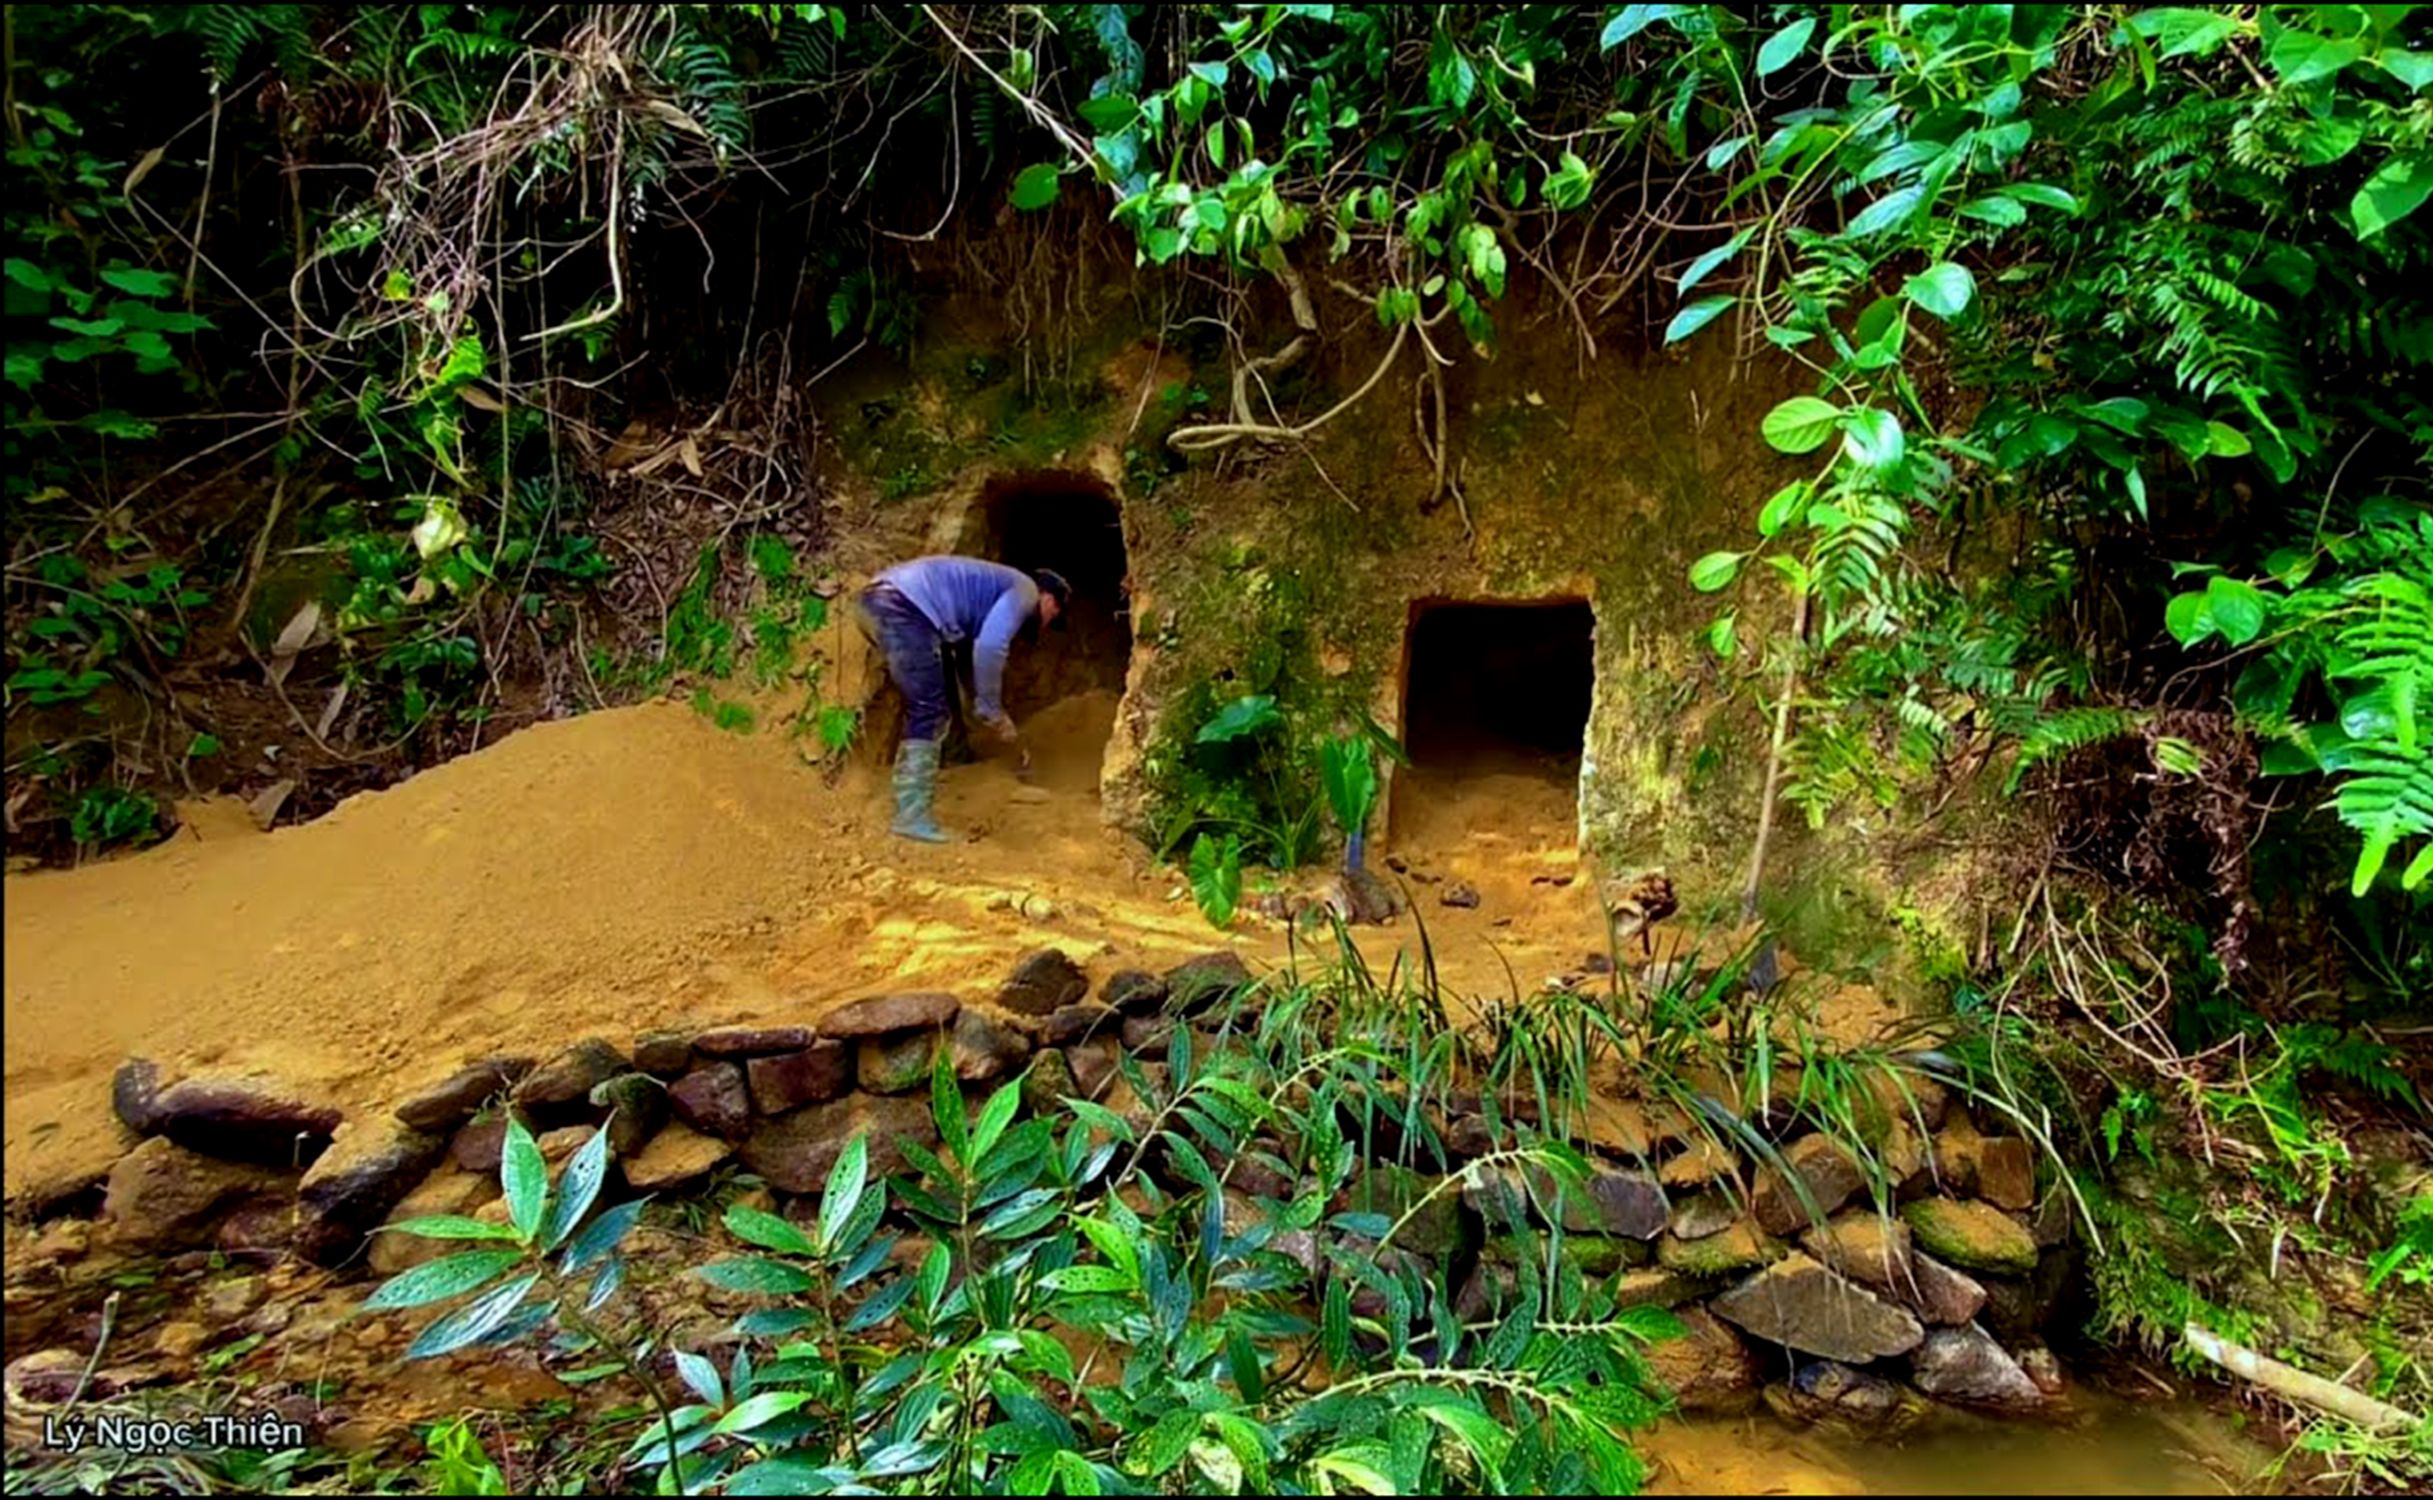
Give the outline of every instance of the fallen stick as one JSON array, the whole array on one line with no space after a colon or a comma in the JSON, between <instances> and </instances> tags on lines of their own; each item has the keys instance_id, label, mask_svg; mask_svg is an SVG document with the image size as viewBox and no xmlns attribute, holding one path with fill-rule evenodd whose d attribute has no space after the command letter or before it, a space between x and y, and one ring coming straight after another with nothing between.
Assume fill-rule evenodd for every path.
<instances>
[{"instance_id":1,"label":"fallen stick","mask_svg":"<svg viewBox=\"0 0 2433 1500\"><path fill-rule=\"evenodd\" d=\"M2334 1381L2308 1373L2228 1341L2191 1321L2184 1327L2185 1342L2198 1353L2236 1375L2286 1399L2348 1421L2369 1431L2415 1428L2419 1419L2404 1410Z\"/></svg>"}]
</instances>

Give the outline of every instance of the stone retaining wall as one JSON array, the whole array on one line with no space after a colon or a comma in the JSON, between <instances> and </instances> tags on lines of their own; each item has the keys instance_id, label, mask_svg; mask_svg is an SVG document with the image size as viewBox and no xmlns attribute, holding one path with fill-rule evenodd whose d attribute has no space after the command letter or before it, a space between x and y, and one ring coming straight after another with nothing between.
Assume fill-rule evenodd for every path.
<instances>
[{"instance_id":1,"label":"stone retaining wall","mask_svg":"<svg viewBox=\"0 0 2433 1500\"><path fill-rule=\"evenodd\" d=\"M1693 1409L1743 1404L1757 1390L1786 1415L1897 1429L1940 1400L2017 1412L2051 1408L2062 1387L2041 1335L2070 1269L2067 1211L2059 1194L2038 1195L2035 1158L2022 1138L1988 1135L1930 1079L1909 1076L1884 1102L1868 1144L1897 1186L1881 1207L1849 1152L1773 1109L1710 1132L1672 1108L1607 1097L1549 1118L1536 1100L1450 1093L1423 1101L1431 1129L1405 1134L1403 1100L1369 1115L1369 1140L1393 1158L1363 1165L1318 1230L1280 1236L1276 1246L1326 1276L1355 1260L1452 1273L1465 1320L1497 1317L1556 1228L1566 1265L1612 1283L1622 1303L1674 1309L1689 1335L1655 1349L1657 1370ZM109 1174L103 1230L128 1249L292 1253L319 1265L393 1274L447 1247L377 1229L424 1214L503 1215L496 1175L509 1113L526 1121L554 1165L604 1125L629 1191L681 1194L732 1164L762 1179L781 1201L817 1194L846 1143L866 1136L874 1173L904 1170L903 1143L938 1144L928 1085L941 1051L963 1084L984 1090L1024 1071L1031 1107L1083 1096L1147 1126L1150 1111L1118 1068L1123 1051L1164 1056L1174 1026L1203 1027L1211 1047L1258 1001L1252 977L1232 953L1211 954L1161 974L1125 969L1098 988L1061 952L1026 956L990 1003L912 992L859 999L795 1023L580 1039L552 1058L487 1057L416 1089L382 1117L343 1119L249 1079L164 1079L150 1061L131 1059L114 1080L115 1108L142 1140ZM1277 1142L1258 1140L1225 1171L1231 1220L1301 1189ZM1591 1161L1584 1193L1497 1154L1535 1135L1571 1140ZM1407 1221L1386 1248L1338 1226L1344 1214ZM1140 1075L1162 1088L1164 1063L1144 1054ZM1432 1192L1453 1172L1468 1173L1460 1191ZM1762 1153L1716 1143L1770 1140ZM1376 1297L1356 1282L1355 1311Z\"/></svg>"}]
</instances>

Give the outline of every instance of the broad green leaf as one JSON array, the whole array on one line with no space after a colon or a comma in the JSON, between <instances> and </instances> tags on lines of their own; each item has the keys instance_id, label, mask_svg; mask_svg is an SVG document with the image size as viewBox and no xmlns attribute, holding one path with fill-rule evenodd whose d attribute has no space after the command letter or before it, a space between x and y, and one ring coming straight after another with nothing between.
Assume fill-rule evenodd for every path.
<instances>
[{"instance_id":1,"label":"broad green leaf","mask_svg":"<svg viewBox=\"0 0 2433 1500\"><path fill-rule=\"evenodd\" d=\"M815 1399L814 1393L806 1391L765 1391L742 1400L725 1414L712 1428L712 1433L719 1436L748 1432L797 1409Z\"/></svg>"},{"instance_id":2,"label":"broad green leaf","mask_svg":"<svg viewBox=\"0 0 2433 1500\"><path fill-rule=\"evenodd\" d=\"M828 1177L820 1206L817 1241L820 1253L828 1253L836 1248L844 1228L860 1205L867 1182L868 1150L866 1134L857 1134L842 1150Z\"/></svg>"},{"instance_id":3,"label":"broad green leaf","mask_svg":"<svg viewBox=\"0 0 2433 1500\"><path fill-rule=\"evenodd\" d=\"M150 298L168 297L178 288L178 277L167 272L126 267L115 267L99 271L100 279L111 286L135 296Z\"/></svg>"},{"instance_id":4,"label":"broad green leaf","mask_svg":"<svg viewBox=\"0 0 2433 1500\"><path fill-rule=\"evenodd\" d=\"M1221 842L1202 832L1197 837L1189 857L1188 876L1195 900L1210 923L1220 929L1229 926L1238 902L1240 890L1240 842L1237 835L1226 834Z\"/></svg>"},{"instance_id":5,"label":"broad green leaf","mask_svg":"<svg viewBox=\"0 0 2433 1500\"><path fill-rule=\"evenodd\" d=\"M2220 421L2208 421L2206 425L2211 455L2219 457L2242 457L2252 452L2252 444L2246 435Z\"/></svg>"},{"instance_id":6,"label":"broad green leaf","mask_svg":"<svg viewBox=\"0 0 2433 1500\"><path fill-rule=\"evenodd\" d=\"M1736 578L1746 553L1719 551L1707 554L1696 561L1689 571L1689 578L1695 588L1702 592L1714 592L1727 586Z\"/></svg>"},{"instance_id":7,"label":"broad green leaf","mask_svg":"<svg viewBox=\"0 0 2433 1500\"><path fill-rule=\"evenodd\" d=\"M384 1283L357 1310L366 1313L419 1306L472 1291L522 1261L522 1251L517 1249L469 1251L413 1267Z\"/></svg>"},{"instance_id":8,"label":"broad green leaf","mask_svg":"<svg viewBox=\"0 0 2433 1500\"><path fill-rule=\"evenodd\" d=\"M1089 100L1077 107L1077 113L1100 135L1113 136L1129 128L1140 116L1139 104L1130 97L1119 94L1110 94Z\"/></svg>"},{"instance_id":9,"label":"broad green leaf","mask_svg":"<svg viewBox=\"0 0 2433 1500\"><path fill-rule=\"evenodd\" d=\"M1664 4L1633 4L1624 6L1604 27L1600 36L1600 50L1609 50L1634 36L1656 21L1667 19L1682 11L1683 6Z\"/></svg>"},{"instance_id":10,"label":"broad green leaf","mask_svg":"<svg viewBox=\"0 0 2433 1500\"><path fill-rule=\"evenodd\" d=\"M698 1269L695 1274L721 1289L769 1295L793 1295L812 1291L817 1283L808 1273L786 1263L764 1259L731 1259L712 1263Z\"/></svg>"},{"instance_id":11,"label":"broad green leaf","mask_svg":"<svg viewBox=\"0 0 2433 1500\"><path fill-rule=\"evenodd\" d=\"M1666 330L1664 342L1669 345L1690 337L1734 305L1738 299L1731 296L1712 296L1690 304L1673 317Z\"/></svg>"},{"instance_id":12,"label":"broad green leaf","mask_svg":"<svg viewBox=\"0 0 2433 1500\"><path fill-rule=\"evenodd\" d=\"M815 1244L799 1227L780 1217L741 1203L730 1204L722 1222L730 1233L746 1243L782 1254L809 1257L818 1253ZM862 1144L862 1138L856 1137L848 1151ZM838 1165L842 1165L844 1157L840 1154Z\"/></svg>"},{"instance_id":13,"label":"broad green leaf","mask_svg":"<svg viewBox=\"0 0 2433 1500\"><path fill-rule=\"evenodd\" d=\"M2207 595L2199 591L2182 593L2171 600L2165 611L2166 629L2179 644L2185 647L2194 645L2214 633L2216 626L2209 609Z\"/></svg>"},{"instance_id":14,"label":"broad green leaf","mask_svg":"<svg viewBox=\"0 0 2433 1500\"><path fill-rule=\"evenodd\" d=\"M1762 509L1757 524L1761 535L1770 538L1801 519L1812 492L1808 481L1798 480L1784 486L1771 497Z\"/></svg>"},{"instance_id":15,"label":"broad green leaf","mask_svg":"<svg viewBox=\"0 0 2433 1500\"><path fill-rule=\"evenodd\" d=\"M501 1173L509 1219L519 1237L529 1240L536 1235L546 1212L549 1184L547 1165L531 1133L521 1120L510 1116L503 1146Z\"/></svg>"},{"instance_id":16,"label":"broad green leaf","mask_svg":"<svg viewBox=\"0 0 2433 1500\"><path fill-rule=\"evenodd\" d=\"M423 1238L449 1240L513 1240L517 1232L508 1225L490 1223L468 1217L443 1215L419 1217L383 1226L381 1232L410 1234Z\"/></svg>"},{"instance_id":17,"label":"broad green leaf","mask_svg":"<svg viewBox=\"0 0 2433 1500\"><path fill-rule=\"evenodd\" d=\"M1842 414L1840 409L1818 398L1802 396L1788 399L1773 408L1763 420L1761 431L1769 445L1784 453L1803 454L1818 448L1832 437Z\"/></svg>"},{"instance_id":18,"label":"broad green leaf","mask_svg":"<svg viewBox=\"0 0 2433 1500\"><path fill-rule=\"evenodd\" d=\"M2141 433L2150 410L2146 402L2126 396L2109 398L2084 407L2085 414L2127 435L2135 436Z\"/></svg>"},{"instance_id":19,"label":"broad green leaf","mask_svg":"<svg viewBox=\"0 0 2433 1500\"><path fill-rule=\"evenodd\" d=\"M1055 202L1059 194L1061 182L1059 168L1050 162L1026 166L1016 177L1010 192L1011 201L1017 209L1025 211L1044 209Z\"/></svg>"},{"instance_id":20,"label":"broad green leaf","mask_svg":"<svg viewBox=\"0 0 2433 1500\"><path fill-rule=\"evenodd\" d=\"M545 1232L538 1243L544 1251L554 1250L570 1237L594 1202L604 1180L609 1158L609 1132L599 1127L569 1163L561 1179Z\"/></svg>"},{"instance_id":21,"label":"broad green leaf","mask_svg":"<svg viewBox=\"0 0 2433 1500\"><path fill-rule=\"evenodd\" d=\"M2415 212L2433 192L2433 151L2395 152L2354 195L2350 207L2354 230L2359 239L2372 239Z\"/></svg>"},{"instance_id":22,"label":"broad green leaf","mask_svg":"<svg viewBox=\"0 0 2433 1500\"><path fill-rule=\"evenodd\" d=\"M35 263L18 257L8 257L3 264L8 279L32 291L46 292L52 289L56 284L46 269Z\"/></svg>"},{"instance_id":23,"label":"broad green leaf","mask_svg":"<svg viewBox=\"0 0 2433 1500\"><path fill-rule=\"evenodd\" d=\"M1120 1294L1132 1291L1135 1283L1121 1271L1111 1266L1080 1265L1066 1267L1050 1273L1041 1282L1049 1291L1061 1294Z\"/></svg>"},{"instance_id":24,"label":"broad green leaf","mask_svg":"<svg viewBox=\"0 0 2433 1500\"><path fill-rule=\"evenodd\" d=\"M1903 289L1904 296L1924 310L1947 321L1964 312L1975 297L1975 281L1967 268L1945 260L1906 280Z\"/></svg>"},{"instance_id":25,"label":"broad green leaf","mask_svg":"<svg viewBox=\"0 0 2433 1500\"><path fill-rule=\"evenodd\" d=\"M2421 92L2433 85L2433 53L2386 47L2376 53L2372 60L2391 74L2411 91Z\"/></svg>"},{"instance_id":26,"label":"broad green leaf","mask_svg":"<svg viewBox=\"0 0 2433 1500\"><path fill-rule=\"evenodd\" d=\"M1020 1104L1020 1080L1016 1079L1001 1086L990 1098L975 1122L972 1141L972 1152L975 1162L983 1162L1005 1132Z\"/></svg>"},{"instance_id":27,"label":"broad green leaf","mask_svg":"<svg viewBox=\"0 0 2433 1500\"><path fill-rule=\"evenodd\" d=\"M2267 597L2251 584L2217 574L2209 583L2206 593L2207 608L2213 621L2227 641L2234 646L2247 644L2261 634L2267 615Z\"/></svg>"},{"instance_id":28,"label":"broad green leaf","mask_svg":"<svg viewBox=\"0 0 2433 1500\"><path fill-rule=\"evenodd\" d=\"M1794 21L1778 30L1759 49L1756 62L1756 74L1761 78L1773 74L1797 59L1817 27L1817 17L1807 16Z\"/></svg>"},{"instance_id":29,"label":"broad green leaf","mask_svg":"<svg viewBox=\"0 0 2433 1500\"><path fill-rule=\"evenodd\" d=\"M595 1218L577 1234L561 1258L561 1274L568 1275L579 1273L613 1252L638 1221L647 1200L635 1199L611 1207Z\"/></svg>"},{"instance_id":30,"label":"broad green leaf","mask_svg":"<svg viewBox=\"0 0 2433 1500\"><path fill-rule=\"evenodd\" d=\"M1845 415L1844 449L1854 462L1871 471L1886 471L1900 463L1906 451L1902 426L1893 414L1873 407L1854 408Z\"/></svg>"},{"instance_id":31,"label":"broad green leaf","mask_svg":"<svg viewBox=\"0 0 2433 1500\"><path fill-rule=\"evenodd\" d=\"M2219 10L2184 7L2165 7L2137 12L2128 18L2129 30L2161 43L2159 57L2166 60L2183 54L2208 55L2239 29L2239 17Z\"/></svg>"},{"instance_id":32,"label":"broad green leaf","mask_svg":"<svg viewBox=\"0 0 2433 1500\"><path fill-rule=\"evenodd\" d=\"M1745 227L1724 243L1699 255L1684 272L1677 286L1678 293L1684 296L1715 270L1743 249L1754 231Z\"/></svg>"},{"instance_id":33,"label":"broad green leaf","mask_svg":"<svg viewBox=\"0 0 2433 1500\"><path fill-rule=\"evenodd\" d=\"M2303 84L2336 74L2364 54L2364 43L2356 38L2331 38L2295 26L2280 32L2267 47L2267 63L2288 84Z\"/></svg>"},{"instance_id":34,"label":"broad green leaf","mask_svg":"<svg viewBox=\"0 0 2433 1500\"><path fill-rule=\"evenodd\" d=\"M1848 237L1863 237L1895 228L1905 222L1924 200L1925 192L1923 186L1911 185L1897 190L1873 201L1853 219L1845 232Z\"/></svg>"},{"instance_id":35,"label":"broad green leaf","mask_svg":"<svg viewBox=\"0 0 2433 1500\"><path fill-rule=\"evenodd\" d=\"M724 1406L726 1397L724 1385L714 1364L700 1354L677 1350L673 1357L679 1374L687 1386L708 1405L715 1408Z\"/></svg>"},{"instance_id":36,"label":"broad green leaf","mask_svg":"<svg viewBox=\"0 0 2433 1500\"><path fill-rule=\"evenodd\" d=\"M2007 228L2024 222L2027 216L2025 209L2016 198L2007 193L1998 192L1985 195L1962 204L1957 211L1961 216Z\"/></svg>"},{"instance_id":37,"label":"broad green leaf","mask_svg":"<svg viewBox=\"0 0 2433 1500\"><path fill-rule=\"evenodd\" d=\"M484 1337L504 1323L540 1279L538 1271L501 1285L452 1313L435 1321L408 1347L405 1357L409 1359L436 1357L466 1346Z\"/></svg>"},{"instance_id":38,"label":"broad green leaf","mask_svg":"<svg viewBox=\"0 0 2433 1500\"><path fill-rule=\"evenodd\" d=\"M1707 637L1710 648L1719 658L1727 661L1735 657L1737 642L1735 613L1726 613L1713 621L1708 630Z\"/></svg>"},{"instance_id":39,"label":"broad green leaf","mask_svg":"<svg viewBox=\"0 0 2433 1500\"><path fill-rule=\"evenodd\" d=\"M2074 214L2078 205L2075 196L2063 189L2046 183L2030 182L2009 184L2004 188L2007 195L2022 202L2059 209Z\"/></svg>"},{"instance_id":40,"label":"broad green leaf","mask_svg":"<svg viewBox=\"0 0 2433 1500\"><path fill-rule=\"evenodd\" d=\"M1230 742L1282 722L1273 695L1257 694L1237 698L1211 718L1198 732L1194 742L1204 744Z\"/></svg>"}]
</instances>

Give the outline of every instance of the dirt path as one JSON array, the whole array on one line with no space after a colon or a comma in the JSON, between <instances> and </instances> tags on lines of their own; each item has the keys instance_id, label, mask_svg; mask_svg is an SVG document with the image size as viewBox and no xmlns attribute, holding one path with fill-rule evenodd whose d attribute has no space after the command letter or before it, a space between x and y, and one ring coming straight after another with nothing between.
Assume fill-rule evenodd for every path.
<instances>
[{"instance_id":1,"label":"dirt path","mask_svg":"<svg viewBox=\"0 0 2433 1500\"><path fill-rule=\"evenodd\" d=\"M1283 924L1246 914L1230 935L1213 932L1168 872L1101 825L1094 780L1115 704L1100 694L1052 705L1034 718L1040 800L1023 801L1004 762L950 769L940 793L941 820L978 839L932 849L887 838L882 779L859 769L832 787L776 737L722 734L682 705L650 704L539 726L301 826L263 835L227 830L73 872L8 878L5 923L6 1189L12 1199L90 1180L128 1144L108 1108L108 1076L128 1054L151 1055L168 1068L260 1073L350 1110L378 1107L468 1057L500 1049L549 1050L589 1033L625 1043L641 1028L811 1015L844 996L917 986L985 998L1024 949L1058 945L1097 976L1234 943L1259 967L1280 966L1289 953ZM1449 992L1500 995L1569 968L1602 939L1588 882L1551 883L1571 874L1570 829L1521 798L1490 818L1474 808L1416 831L1413 886ZM1417 949L1417 926L1409 918L1360 939L1374 967ZM1437 904L1454 879L1481 891L1475 910Z\"/></svg>"}]
</instances>

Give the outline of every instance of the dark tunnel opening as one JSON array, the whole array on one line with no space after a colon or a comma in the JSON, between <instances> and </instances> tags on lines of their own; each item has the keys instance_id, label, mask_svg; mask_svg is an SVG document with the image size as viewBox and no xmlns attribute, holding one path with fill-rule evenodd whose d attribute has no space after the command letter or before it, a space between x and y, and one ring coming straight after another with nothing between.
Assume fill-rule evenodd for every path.
<instances>
[{"instance_id":1,"label":"dark tunnel opening","mask_svg":"<svg viewBox=\"0 0 2433 1500\"><path fill-rule=\"evenodd\" d=\"M1411 765L1397 780L1393 820L1398 833L1438 822L1445 806L1482 777L1524 777L1549 783L1550 796L1530 799L1530 805L1571 809L1564 822L1576 815L1576 789L1594 688L1594 615L1584 599L1535 602L1416 601L1405 646L1402 735Z\"/></svg>"},{"instance_id":2,"label":"dark tunnel opening","mask_svg":"<svg viewBox=\"0 0 2433 1500\"><path fill-rule=\"evenodd\" d=\"M1024 570L1053 569L1073 587L1071 606L1061 629L1040 632L1015 650L1008 664L1005 685L1006 708L1019 721L1052 703L1093 693L1122 694L1133 644L1126 588L1128 561L1117 501L1098 480L1081 474L1049 472L1005 476L986 485L974 514L967 550Z\"/></svg>"}]
</instances>

